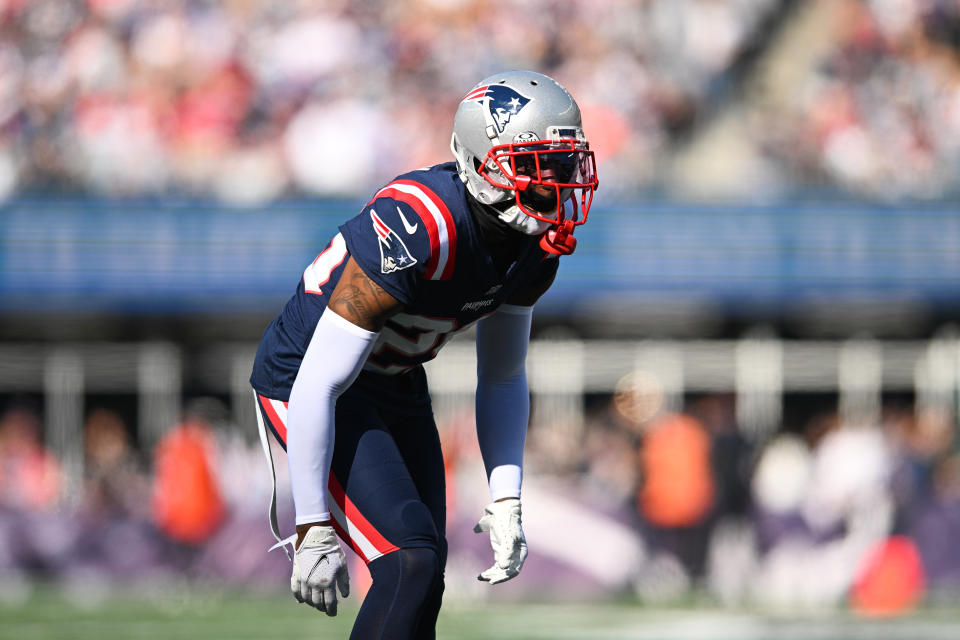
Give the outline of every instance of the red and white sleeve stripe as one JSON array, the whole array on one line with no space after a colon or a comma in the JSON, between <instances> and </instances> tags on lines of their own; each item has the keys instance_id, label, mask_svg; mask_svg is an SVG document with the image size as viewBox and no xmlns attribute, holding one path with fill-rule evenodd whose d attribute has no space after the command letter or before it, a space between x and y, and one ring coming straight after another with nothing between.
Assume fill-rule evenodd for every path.
<instances>
[{"instance_id":1,"label":"red and white sleeve stripe","mask_svg":"<svg viewBox=\"0 0 960 640\"><path fill-rule=\"evenodd\" d=\"M328 282L333 271L344 261L348 254L347 248L342 234L338 233L333 239L330 244L305 270L303 276L304 286L306 293L317 294L322 294L321 286Z\"/></svg>"}]
</instances>

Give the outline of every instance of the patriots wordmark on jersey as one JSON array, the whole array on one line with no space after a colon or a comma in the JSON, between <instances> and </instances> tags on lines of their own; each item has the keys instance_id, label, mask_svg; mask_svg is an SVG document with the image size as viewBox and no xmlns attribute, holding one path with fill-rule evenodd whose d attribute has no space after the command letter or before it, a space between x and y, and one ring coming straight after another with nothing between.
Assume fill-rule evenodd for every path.
<instances>
[{"instance_id":1,"label":"patriots wordmark on jersey","mask_svg":"<svg viewBox=\"0 0 960 640\"><path fill-rule=\"evenodd\" d=\"M551 279L559 262L546 256L534 235L527 239L518 258L503 275L497 271L467 203L464 184L457 175L455 163L445 163L399 176L377 192L358 215L344 223L326 249L307 267L294 295L267 329L259 348L251 381L256 390L270 398L286 400L312 333L343 271L348 257L352 257L369 278L403 304L403 311L388 319L363 369L382 374L403 373L432 358L451 337L497 309L518 289Z\"/></svg>"}]
</instances>

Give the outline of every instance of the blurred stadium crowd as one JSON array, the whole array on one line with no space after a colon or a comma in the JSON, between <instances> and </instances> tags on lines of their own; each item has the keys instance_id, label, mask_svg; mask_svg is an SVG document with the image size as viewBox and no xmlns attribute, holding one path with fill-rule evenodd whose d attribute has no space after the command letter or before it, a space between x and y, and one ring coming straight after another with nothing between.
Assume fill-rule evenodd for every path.
<instances>
[{"instance_id":1,"label":"blurred stadium crowd","mask_svg":"<svg viewBox=\"0 0 960 640\"><path fill-rule=\"evenodd\" d=\"M956 3L930 0L849 0L803 3L772 0L515 1L491 4L472 0L413 0L357 3L335 0L272 2L185 0L6 0L0 3L0 198L55 193L131 196L179 195L246 204L299 195L359 197L401 171L449 159L449 123L457 101L477 79L503 67L533 68L558 77L580 100L608 199L653 192L664 184L671 160L723 106L750 98L746 141L765 167L753 180L757 192L815 186L873 195L929 197L956 190L960 156L960 59L957 55L960 20ZM798 7L827 5L829 43L776 101L757 99L738 88Z\"/></svg>"},{"instance_id":2,"label":"blurred stadium crowd","mask_svg":"<svg viewBox=\"0 0 960 640\"><path fill-rule=\"evenodd\" d=\"M588 117L599 149L612 156L624 153L643 177L675 128L682 126L749 36L754 20L775 4L770 0L711 3L674 3L510 2L493 4L472 1L345 2L341 1L245 2L103 0L6 2L0 65L5 84L0 90L4 176L0 192L70 190L117 195L180 193L213 196L229 201L261 201L287 194L354 195L409 168L448 159L449 126L457 101L477 80L502 67L530 67L562 77L593 112ZM674 42L682 20L692 20L685 53L678 55ZM624 74L636 77L624 85Z\"/></svg>"},{"instance_id":3,"label":"blurred stadium crowd","mask_svg":"<svg viewBox=\"0 0 960 640\"><path fill-rule=\"evenodd\" d=\"M822 411L759 442L747 440L735 425L732 395L708 394L691 398L680 412L665 411L646 378L627 375L612 396L593 397L582 430L534 421L528 442L526 494L530 496L531 559L524 580L514 583L506 597L555 595L594 598L629 594L653 605L679 601L695 593L710 601L801 613L848 606L869 614L899 613L956 593L960 586L960 463L951 421L943 414L888 403L878 424L844 425L832 410ZM265 552L272 542L265 519L271 485L260 445L227 419L220 401L203 397L186 409L184 421L167 432L150 452L137 449L119 412L92 407L85 422L83 487L66 487L59 461L41 444L39 414L26 403L11 403L0 419L0 597L6 603L30 596L32 579L52 580L82 603L113 587L164 586L182 581L268 587L283 584L289 565L279 552ZM477 590L475 575L488 553L484 541L470 533L485 487L468 405L440 422L447 468L451 559L448 574L448 597L497 597ZM278 449L281 517L291 514L282 453ZM590 548L580 560L571 559L570 548L575 541ZM361 594L365 573L356 562L352 571ZM536 504L550 507L535 515Z\"/></svg>"},{"instance_id":4,"label":"blurred stadium crowd","mask_svg":"<svg viewBox=\"0 0 960 640\"><path fill-rule=\"evenodd\" d=\"M936 197L957 194L960 164L960 9L956 2L932 0L871 0L863 2L839 2L833 18L835 37L808 74L790 90L772 100L758 100L749 107L755 120L749 131L754 134L752 142L764 158L771 161L781 180L801 185L831 185L854 194L884 199Z\"/></svg>"}]
</instances>

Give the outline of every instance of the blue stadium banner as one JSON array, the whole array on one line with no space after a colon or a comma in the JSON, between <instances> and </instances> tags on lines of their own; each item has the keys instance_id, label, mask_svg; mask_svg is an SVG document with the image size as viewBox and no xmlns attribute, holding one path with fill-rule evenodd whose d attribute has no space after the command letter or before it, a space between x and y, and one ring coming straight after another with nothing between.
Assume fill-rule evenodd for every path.
<instances>
[{"instance_id":1,"label":"blue stadium banner","mask_svg":"<svg viewBox=\"0 0 960 640\"><path fill-rule=\"evenodd\" d=\"M588 223L576 231L580 241L575 255L562 260L561 275L542 305L555 311L606 296L628 297L638 302L663 300L774 304L858 298L960 303L960 207L943 205L904 207L832 202L769 206L642 204L595 208ZM340 222L357 212L362 203L288 202L256 208L229 208L211 203L109 202L90 200L13 201L0 206L0 310L96 310L126 312L197 312L274 311L292 292L302 271L328 243Z\"/></svg>"}]
</instances>

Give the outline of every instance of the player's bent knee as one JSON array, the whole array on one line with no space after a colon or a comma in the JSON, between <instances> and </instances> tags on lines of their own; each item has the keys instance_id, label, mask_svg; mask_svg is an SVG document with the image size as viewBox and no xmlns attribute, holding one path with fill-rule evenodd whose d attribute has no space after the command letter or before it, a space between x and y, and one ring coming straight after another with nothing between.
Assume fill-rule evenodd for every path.
<instances>
[{"instance_id":1,"label":"player's bent knee","mask_svg":"<svg viewBox=\"0 0 960 640\"><path fill-rule=\"evenodd\" d=\"M425 594L429 594L442 580L442 570L438 556L434 549L426 548L409 548L400 550L403 574L403 583L410 582L423 589Z\"/></svg>"},{"instance_id":2,"label":"player's bent knee","mask_svg":"<svg viewBox=\"0 0 960 640\"><path fill-rule=\"evenodd\" d=\"M418 638L434 638L433 632L443 593L443 573L436 550L429 547L403 547L369 562L373 583L363 602L351 638Z\"/></svg>"},{"instance_id":3,"label":"player's bent knee","mask_svg":"<svg viewBox=\"0 0 960 640\"><path fill-rule=\"evenodd\" d=\"M430 601L432 595L442 588L443 572L435 549L427 547L402 548L380 557L369 564L373 581L371 592L382 593L401 598L404 606L418 610L426 603Z\"/></svg>"}]
</instances>

